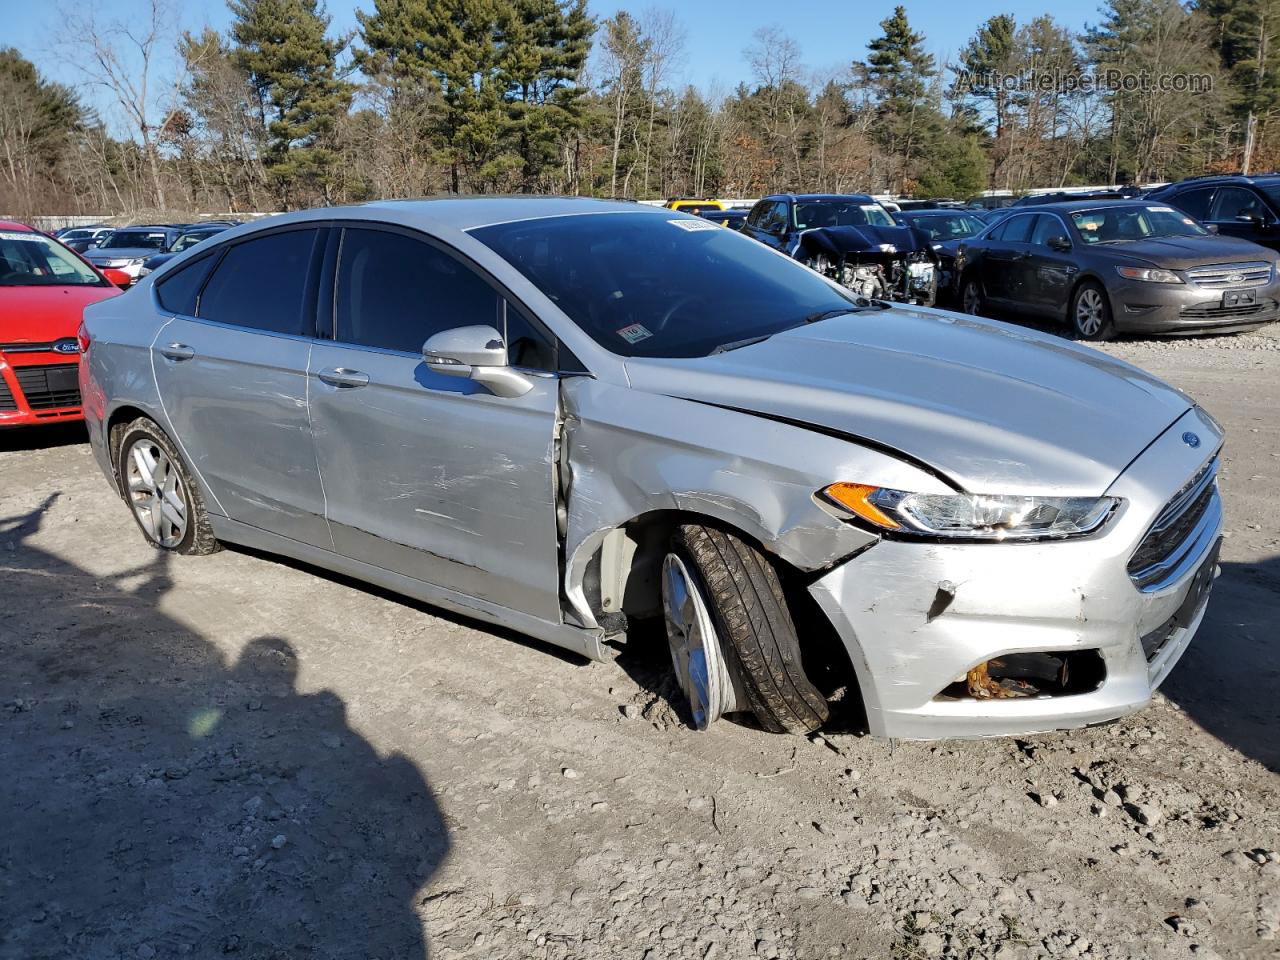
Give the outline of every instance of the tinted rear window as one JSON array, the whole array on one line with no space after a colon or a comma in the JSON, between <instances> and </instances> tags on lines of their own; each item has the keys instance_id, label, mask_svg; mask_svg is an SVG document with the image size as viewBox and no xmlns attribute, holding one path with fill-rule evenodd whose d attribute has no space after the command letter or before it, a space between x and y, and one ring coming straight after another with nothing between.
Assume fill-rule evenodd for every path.
<instances>
[{"instance_id":1,"label":"tinted rear window","mask_svg":"<svg viewBox=\"0 0 1280 960\"><path fill-rule=\"evenodd\" d=\"M216 321L289 335L312 335L312 318L304 316L304 301L316 230L306 229L276 233L238 243L227 252L214 272L200 298L198 316Z\"/></svg>"},{"instance_id":2,"label":"tinted rear window","mask_svg":"<svg viewBox=\"0 0 1280 960\"><path fill-rule=\"evenodd\" d=\"M852 307L854 301L811 270L740 234L700 219L642 213L615 213L519 221L474 229L470 232L518 270L604 348L623 356L686 357L706 355L719 345L795 327L811 314Z\"/></svg>"},{"instance_id":3,"label":"tinted rear window","mask_svg":"<svg viewBox=\"0 0 1280 960\"><path fill-rule=\"evenodd\" d=\"M205 256L199 260L186 264L159 280L156 285L156 298L167 312L195 317L197 298L200 289L217 259L217 256Z\"/></svg>"}]
</instances>

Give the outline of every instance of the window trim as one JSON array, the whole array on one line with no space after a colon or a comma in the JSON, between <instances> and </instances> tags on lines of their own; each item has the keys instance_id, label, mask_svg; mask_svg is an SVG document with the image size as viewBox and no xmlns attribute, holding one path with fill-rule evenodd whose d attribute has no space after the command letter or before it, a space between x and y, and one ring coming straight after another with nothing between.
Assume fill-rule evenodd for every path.
<instances>
[{"instance_id":1,"label":"window trim","mask_svg":"<svg viewBox=\"0 0 1280 960\"><path fill-rule=\"evenodd\" d=\"M335 219L328 222L336 239L326 245L324 266L320 277L324 289L317 305L316 328L319 339L348 348L421 359L421 353L394 350L337 340L336 335L336 320L338 265L347 229L365 229L397 234L425 243L469 269L491 288L501 300L518 311L536 332L541 333L550 345L554 359L551 370L514 366L510 369L532 374L592 376L591 372L549 327L495 275L472 258L447 242L415 228L385 221L354 219ZM506 325L504 316L502 335L506 347Z\"/></svg>"}]
</instances>

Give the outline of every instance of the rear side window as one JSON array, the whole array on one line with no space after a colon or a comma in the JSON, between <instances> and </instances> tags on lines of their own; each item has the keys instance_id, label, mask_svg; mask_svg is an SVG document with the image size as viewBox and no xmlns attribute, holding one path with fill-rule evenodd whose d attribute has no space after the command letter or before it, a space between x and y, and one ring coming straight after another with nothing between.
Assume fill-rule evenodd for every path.
<instances>
[{"instance_id":1,"label":"rear side window","mask_svg":"<svg viewBox=\"0 0 1280 960\"><path fill-rule=\"evenodd\" d=\"M1203 188L1183 192L1173 198L1173 204L1194 218L1203 221L1208 219L1213 190L1209 188Z\"/></svg>"},{"instance_id":2,"label":"rear side window","mask_svg":"<svg viewBox=\"0 0 1280 960\"><path fill-rule=\"evenodd\" d=\"M163 309L168 312L188 316L196 316L198 294L216 261L216 256L205 256L196 261L185 265L162 279L156 286L156 297Z\"/></svg>"},{"instance_id":3,"label":"rear side window","mask_svg":"<svg viewBox=\"0 0 1280 960\"><path fill-rule=\"evenodd\" d=\"M992 236L993 239L1005 242L1027 242L1035 216L1023 215L1011 217L995 230Z\"/></svg>"},{"instance_id":4,"label":"rear side window","mask_svg":"<svg viewBox=\"0 0 1280 960\"><path fill-rule=\"evenodd\" d=\"M313 335L311 318L305 315L304 304L316 230L306 229L276 233L239 243L230 248L217 267L199 299L199 316L205 319L287 335Z\"/></svg>"},{"instance_id":5,"label":"rear side window","mask_svg":"<svg viewBox=\"0 0 1280 960\"><path fill-rule=\"evenodd\" d=\"M335 339L341 342L420 355L424 343L432 334L455 327L482 324L504 330L500 295L469 267L428 243L389 231L349 228L344 231L339 258L335 306Z\"/></svg>"}]
</instances>

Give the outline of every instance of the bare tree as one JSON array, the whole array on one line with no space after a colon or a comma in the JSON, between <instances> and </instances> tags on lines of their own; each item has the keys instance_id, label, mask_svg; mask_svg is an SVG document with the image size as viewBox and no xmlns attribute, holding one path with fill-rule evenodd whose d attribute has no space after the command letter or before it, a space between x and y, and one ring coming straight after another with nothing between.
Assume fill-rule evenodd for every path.
<instances>
[{"instance_id":1,"label":"bare tree","mask_svg":"<svg viewBox=\"0 0 1280 960\"><path fill-rule=\"evenodd\" d=\"M641 17L641 30L648 44L643 69L648 102L647 128L643 151L643 180L642 191L647 196L649 192L651 161L652 157L655 123L659 107L659 93L670 73L680 60L687 34L684 26L677 18L674 10L658 8L648 8Z\"/></svg>"},{"instance_id":2,"label":"bare tree","mask_svg":"<svg viewBox=\"0 0 1280 960\"><path fill-rule=\"evenodd\" d=\"M60 10L60 21L69 26L69 33L55 41L58 52L82 72L88 83L108 91L139 138L156 206L163 209L166 200L157 145L158 134L175 105L182 78L176 72L167 79L165 95L157 96L158 73L164 68L163 58L173 56L177 39L173 0L147 0L144 16L127 21L115 20L104 22L97 19L94 3Z\"/></svg>"}]
</instances>

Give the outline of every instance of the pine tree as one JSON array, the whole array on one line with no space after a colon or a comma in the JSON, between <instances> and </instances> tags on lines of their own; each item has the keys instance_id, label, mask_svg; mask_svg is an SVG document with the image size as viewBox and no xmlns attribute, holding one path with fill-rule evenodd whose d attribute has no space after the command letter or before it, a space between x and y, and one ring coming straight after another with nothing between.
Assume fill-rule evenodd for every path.
<instances>
[{"instance_id":1,"label":"pine tree","mask_svg":"<svg viewBox=\"0 0 1280 960\"><path fill-rule=\"evenodd\" d=\"M337 129L350 106L354 88L338 76L337 58L347 42L326 37L330 20L319 0L228 0L234 19L231 32L236 45L232 58L250 77L270 139L266 155L267 168L287 205L300 198L303 190L318 191L327 204L337 177L334 142Z\"/></svg>"},{"instance_id":2,"label":"pine tree","mask_svg":"<svg viewBox=\"0 0 1280 960\"><path fill-rule=\"evenodd\" d=\"M924 50L922 35L911 29L904 7L898 5L892 15L879 23L884 33L867 44L870 53L866 60L853 64L855 76L871 88L877 109L878 122L875 132L882 145L899 160L898 188L904 190L911 162L927 155L929 146L941 135L941 117L930 93L929 82L937 74L934 58Z\"/></svg>"},{"instance_id":3,"label":"pine tree","mask_svg":"<svg viewBox=\"0 0 1280 960\"><path fill-rule=\"evenodd\" d=\"M1203 0L1198 9L1212 24L1211 39L1231 82L1232 105L1244 128L1241 171L1249 173L1257 146L1266 139L1268 121L1280 114L1280 0Z\"/></svg>"},{"instance_id":4,"label":"pine tree","mask_svg":"<svg viewBox=\"0 0 1280 960\"><path fill-rule=\"evenodd\" d=\"M961 52L959 63L950 69L957 75L950 95L960 107L960 114L967 128L986 128L981 116L984 107L990 109L994 128L991 134L998 142L1004 132L1008 118L1008 90L998 81L1001 76L1013 73L1017 65L1015 38L1016 22L1011 15L1003 14L991 17L980 27Z\"/></svg>"}]
</instances>

